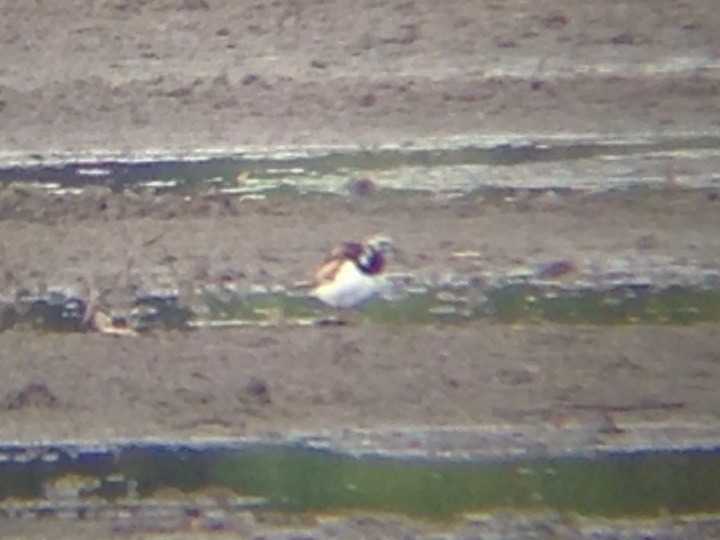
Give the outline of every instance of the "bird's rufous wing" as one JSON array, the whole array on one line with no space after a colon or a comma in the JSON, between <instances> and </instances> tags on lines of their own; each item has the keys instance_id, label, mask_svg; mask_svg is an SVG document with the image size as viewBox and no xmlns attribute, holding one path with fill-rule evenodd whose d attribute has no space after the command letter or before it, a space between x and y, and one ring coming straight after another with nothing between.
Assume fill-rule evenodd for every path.
<instances>
[{"instance_id":1,"label":"bird's rufous wing","mask_svg":"<svg viewBox=\"0 0 720 540\"><path fill-rule=\"evenodd\" d=\"M356 260L362 252L363 248L362 244L355 242L347 242L332 249L316 270L314 278L314 283L316 286L333 280L344 263L349 260Z\"/></svg>"}]
</instances>

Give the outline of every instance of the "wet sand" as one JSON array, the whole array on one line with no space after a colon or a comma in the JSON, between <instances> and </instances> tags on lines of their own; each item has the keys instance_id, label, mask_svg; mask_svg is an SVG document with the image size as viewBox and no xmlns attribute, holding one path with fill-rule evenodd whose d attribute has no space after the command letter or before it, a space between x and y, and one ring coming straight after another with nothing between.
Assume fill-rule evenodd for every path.
<instances>
[{"instance_id":1,"label":"wet sand","mask_svg":"<svg viewBox=\"0 0 720 540\"><path fill-rule=\"evenodd\" d=\"M604 0L585 6L569 0L490 2L452 1L440 7L430 0L408 2L335 0L310 4L193 0L149 2L142 0L69 1L57 6L24 5L7 0L0 3L2 51L0 58L0 150L24 155L60 151L196 150L211 147L341 144L363 147L496 133L512 134L718 132L719 15L714 0L635 2Z\"/></svg>"},{"instance_id":2,"label":"wet sand","mask_svg":"<svg viewBox=\"0 0 720 540\"><path fill-rule=\"evenodd\" d=\"M187 292L199 284L234 281L242 288L255 284L288 286L310 278L317 264L333 246L348 239L363 238L381 232L392 235L402 252L388 270L430 277L448 275L467 277L506 272L519 267L560 259L570 259L581 272L592 266L638 272L647 266L680 264L717 269L720 258L720 203L717 190L701 191L673 189L588 194L580 192L563 195L552 193L520 195L510 200L472 196L458 199L431 193L403 197L270 199L266 201L244 201L235 196L200 195L193 197L127 191L116 195L100 187L80 196L56 196L25 188L8 187L0 195L0 247L3 271L1 289L7 292L23 286L32 290L55 286L80 286L89 277L103 290L116 290L129 300L131 286L150 289L166 281Z\"/></svg>"},{"instance_id":3,"label":"wet sand","mask_svg":"<svg viewBox=\"0 0 720 540\"><path fill-rule=\"evenodd\" d=\"M392 327L260 329L188 333L164 332L129 340L96 335L60 335L8 330L0 336L2 362L6 372L0 390L6 397L3 406L3 434L6 439L34 440L53 438L105 439L123 437L180 437L253 435L393 426L558 423L590 422L602 427L609 416L617 422L660 421L717 423L720 409L715 382L720 374L719 350L720 333L715 325L678 328L511 327L481 323L462 328L434 327ZM43 384L51 396L21 399L16 394L30 384ZM268 390L259 393L255 379L263 380Z\"/></svg>"},{"instance_id":4,"label":"wet sand","mask_svg":"<svg viewBox=\"0 0 720 540\"><path fill-rule=\"evenodd\" d=\"M692 538L716 538L720 532L717 523L702 518L686 519L609 521L541 514L531 515L507 512L495 517L480 515L471 517L456 524L424 522L389 516L360 514L349 517L325 516L320 517L304 516L253 515L246 513L227 519L221 514L210 519L181 517L149 521L141 519L119 519L113 524L98 524L91 521L80 522L73 527L72 536L57 536L63 530L57 526L51 531L54 538L100 539L111 538L154 539L175 539L192 538L201 540L219 538L244 538L273 540L312 539L324 540L334 538L354 539L409 538L424 540L449 539L505 539L546 538L575 539L580 538L637 540L649 538L677 539ZM9 539L46 538L48 533L47 522L21 523L15 522L4 530L4 537Z\"/></svg>"},{"instance_id":5,"label":"wet sand","mask_svg":"<svg viewBox=\"0 0 720 540\"><path fill-rule=\"evenodd\" d=\"M1 352L7 375L0 383L0 394L14 406L4 414L4 438L34 440L51 438L94 439L140 436L259 435L265 433L400 425L602 421L604 412L618 412L618 420L717 421L720 405L715 389L720 333L716 325L686 326L577 327L546 324L509 326L480 320L465 327L360 325L348 328L255 328L155 333L125 340L92 334L43 333L25 328L0 333ZM33 193L21 195L8 190L8 218L0 222L5 289L73 286L82 292L89 281L99 288L108 309L129 301L136 287L149 289L168 282L186 294L183 301L192 303L192 288L232 278L239 286L291 284L307 279L316 261L338 240L391 230L402 250L402 260L391 269L427 276L479 277L548 260L567 259L582 269L591 264L643 269L647 265L689 264L715 269L720 253L718 200L699 191L587 194L497 202L418 195L406 199L245 201L191 200L172 195L149 200L123 194L102 194L102 207L96 195L58 199ZM55 399L50 403L18 405L11 399L31 384L45 384ZM254 377L266 382L270 398L247 395L245 385ZM478 251L478 258L454 258L454 252Z\"/></svg>"}]
</instances>

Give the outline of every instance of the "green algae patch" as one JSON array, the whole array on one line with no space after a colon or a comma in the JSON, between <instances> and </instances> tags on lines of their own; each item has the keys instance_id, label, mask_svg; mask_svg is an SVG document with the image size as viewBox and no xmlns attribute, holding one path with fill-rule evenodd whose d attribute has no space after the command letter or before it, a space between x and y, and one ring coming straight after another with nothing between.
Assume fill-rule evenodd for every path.
<instances>
[{"instance_id":1,"label":"green algae patch","mask_svg":"<svg viewBox=\"0 0 720 540\"><path fill-rule=\"evenodd\" d=\"M15 449L11 455L4 451L0 470L0 502L7 499L37 501L58 499L119 504L148 502L173 496L182 502L218 492L235 507L258 508L283 512L329 512L364 511L396 513L433 519L451 519L467 513L505 511L548 511L618 519L720 512L720 455L717 448L689 449L600 450L538 458L528 454L495 454L478 458L457 459L402 456L356 455L290 444L175 444L147 443L83 452L54 449L51 453L32 450L28 456Z\"/></svg>"}]
</instances>

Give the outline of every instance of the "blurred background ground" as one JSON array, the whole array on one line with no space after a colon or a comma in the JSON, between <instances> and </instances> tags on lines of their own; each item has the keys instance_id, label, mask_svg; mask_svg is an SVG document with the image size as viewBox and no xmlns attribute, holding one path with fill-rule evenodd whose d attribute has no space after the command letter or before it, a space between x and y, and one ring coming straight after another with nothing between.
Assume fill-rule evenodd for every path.
<instances>
[{"instance_id":1,"label":"blurred background ground","mask_svg":"<svg viewBox=\"0 0 720 540\"><path fill-rule=\"evenodd\" d=\"M337 144L366 148L382 144L433 144L457 138L510 134L638 136L720 132L720 13L714 0L579 1L382 1L85 0L20 2L0 0L0 153L23 157L53 153L167 151ZM187 335L171 333L120 341L97 336L8 331L0 335L2 439L36 440L49 437L94 438L152 435L233 435L350 426L548 422L607 422L603 408L615 404L619 421L717 421L720 405L714 386L720 367L718 326L618 328L502 327L479 323L467 328L380 328L247 330ZM484 254L478 271L549 258L615 257L619 254L713 263L719 259L717 196L669 191L651 199L581 198L492 207L481 204L440 201L310 205L307 201L229 206L161 198L141 212L121 194L83 197L70 209L46 198L5 190L0 232L4 286L76 283L85 276L113 280L132 258L137 271L151 273L172 263L183 280L191 281L203 265L218 276L227 270L244 273L248 282L278 283L304 279L324 250L349 235L387 230L406 248L409 270L442 271L452 250L477 249ZM408 524L393 522L357 535L416 534ZM247 382L254 376L267 381L270 399L248 393ZM32 534L56 536L63 529L40 524ZM47 389L25 400L22 393L32 384ZM558 523L536 536L568 526Z\"/></svg>"}]
</instances>

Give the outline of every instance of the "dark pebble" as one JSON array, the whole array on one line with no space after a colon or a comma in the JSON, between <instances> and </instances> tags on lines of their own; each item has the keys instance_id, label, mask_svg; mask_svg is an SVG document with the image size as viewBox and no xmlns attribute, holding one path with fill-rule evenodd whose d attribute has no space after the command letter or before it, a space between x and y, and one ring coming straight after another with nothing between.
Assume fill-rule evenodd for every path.
<instances>
[{"instance_id":1,"label":"dark pebble","mask_svg":"<svg viewBox=\"0 0 720 540\"><path fill-rule=\"evenodd\" d=\"M468 283L470 287L477 288L482 287L486 285L486 280L484 277L480 276L473 276L469 279Z\"/></svg>"},{"instance_id":2,"label":"dark pebble","mask_svg":"<svg viewBox=\"0 0 720 540\"><path fill-rule=\"evenodd\" d=\"M229 524L227 520L216 518L208 520L205 526L206 529L212 531L221 531L229 529Z\"/></svg>"},{"instance_id":3,"label":"dark pebble","mask_svg":"<svg viewBox=\"0 0 720 540\"><path fill-rule=\"evenodd\" d=\"M374 194L375 188L374 182L368 178L355 178L348 180L345 187L350 194L361 197L368 197Z\"/></svg>"},{"instance_id":4,"label":"dark pebble","mask_svg":"<svg viewBox=\"0 0 720 540\"><path fill-rule=\"evenodd\" d=\"M564 259L563 260L551 261L551 262L540 265L535 275L540 279L551 279L560 277L574 271L575 267L571 260Z\"/></svg>"},{"instance_id":5,"label":"dark pebble","mask_svg":"<svg viewBox=\"0 0 720 540\"><path fill-rule=\"evenodd\" d=\"M359 104L363 107L370 107L374 106L377 102L377 97L373 94L367 94L361 98Z\"/></svg>"},{"instance_id":6,"label":"dark pebble","mask_svg":"<svg viewBox=\"0 0 720 540\"><path fill-rule=\"evenodd\" d=\"M630 34L624 33L615 36L610 40L612 44L619 45L633 45L635 42L635 38Z\"/></svg>"},{"instance_id":7,"label":"dark pebble","mask_svg":"<svg viewBox=\"0 0 720 540\"><path fill-rule=\"evenodd\" d=\"M517 42L511 39L498 39L496 42L497 47L500 48L505 49L510 48L514 48L518 46Z\"/></svg>"},{"instance_id":8,"label":"dark pebble","mask_svg":"<svg viewBox=\"0 0 720 540\"><path fill-rule=\"evenodd\" d=\"M259 80L259 76L255 74L247 74L242 80L242 84L246 86L251 85Z\"/></svg>"},{"instance_id":9,"label":"dark pebble","mask_svg":"<svg viewBox=\"0 0 720 540\"><path fill-rule=\"evenodd\" d=\"M244 388L246 394L256 397L263 403L267 404L271 402L269 385L265 379L256 376L252 376L247 381Z\"/></svg>"},{"instance_id":10,"label":"dark pebble","mask_svg":"<svg viewBox=\"0 0 720 540\"><path fill-rule=\"evenodd\" d=\"M644 250L652 249L658 247L658 242L657 237L653 234L649 233L645 234L638 238L636 245L637 249Z\"/></svg>"},{"instance_id":11,"label":"dark pebble","mask_svg":"<svg viewBox=\"0 0 720 540\"><path fill-rule=\"evenodd\" d=\"M547 28L555 28L555 29L563 27L569 23L569 17L561 13L557 13L547 17L544 22Z\"/></svg>"},{"instance_id":12,"label":"dark pebble","mask_svg":"<svg viewBox=\"0 0 720 540\"><path fill-rule=\"evenodd\" d=\"M11 410L27 407L53 407L57 402L57 398L44 383L30 383L21 390L8 394L2 404L4 408Z\"/></svg>"},{"instance_id":13,"label":"dark pebble","mask_svg":"<svg viewBox=\"0 0 720 540\"><path fill-rule=\"evenodd\" d=\"M530 372L524 369L503 369L498 372L497 377L502 384L514 386L519 385L528 384L532 382L534 377Z\"/></svg>"}]
</instances>

